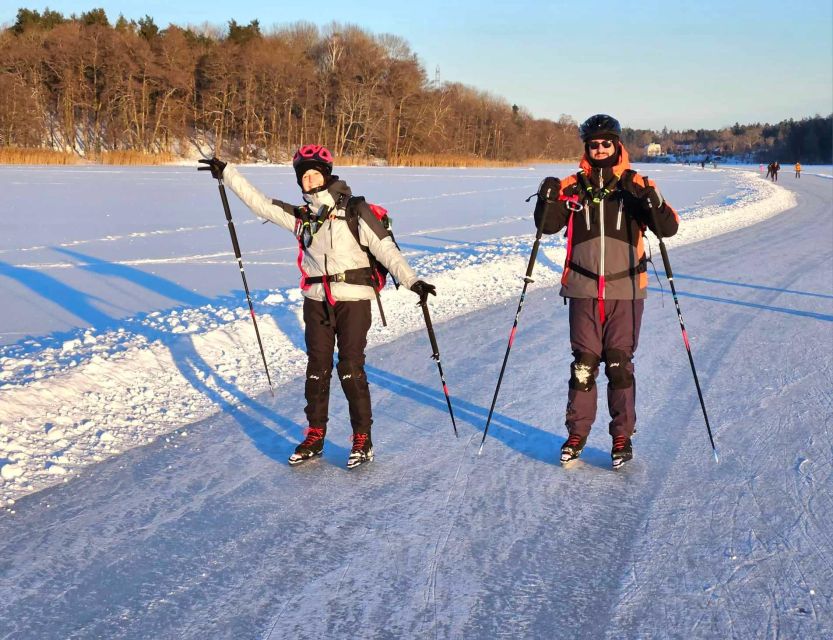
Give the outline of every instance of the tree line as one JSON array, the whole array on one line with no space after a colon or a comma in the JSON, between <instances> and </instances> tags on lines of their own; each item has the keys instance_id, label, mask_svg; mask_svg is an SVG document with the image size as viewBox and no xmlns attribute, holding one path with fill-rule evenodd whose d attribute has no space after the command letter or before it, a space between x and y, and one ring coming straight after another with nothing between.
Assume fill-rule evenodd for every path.
<instances>
[{"instance_id":1,"label":"tree line","mask_svg":"<svg viewBox=\"0 0 833 640\"><path fill-rule=\"evenodd\" d=\"M629 148L643 149L650 142L659 143L664 152L675 154L679 158L694 155L719 155L725 158L736 158L752 163L778 161L782 163L829 164L833 161L833 114L825 117L817 115L797 121L793 119L785 120L773 125L759 123L744 125L737 123L730 127L715 130L655 131L626 129L623 133L623 140Z\"/></svg>"},{"instance_id":2,"label":"tree line","mask_svg":"<svg viewBox=\"0 0 833 640\"><path fill-rule=\"evenodd\" d=\"M256 20L244 26L232 20L226 30L174 26L160 29L149 16L134 22L121 17L112 25L102 8L67 18L55 11L19 10L15 24L0 33L0 146L35 146L83 154L129 149L147 153L180 152L187 144L200 143L242 159L282 160L298 145L311 141L327 145L337 156L375 157L394 162L418 154L469 156L490 160L560 159L580 154L576 122L565 116L558 121L536 119L517 105L462 84L432 82L405 40L393 35L373 35L356 26L335 24L323 29L302 22L264 34Z\"/></svg>"},{"instance_id":3,"label":"tree line","mask_svg":"<svg viewBox=\"0 0 833 640\"><path fill-rule=\"evenodd\" d=\"M576 121L565 115L557 120L536 119L526 110L504 99L459 83L432 81L405 39L390 34L374 35L354 25L332 24L325 28L302 22L263 33L257 19L245 25L232 20L224 29L213 26L159 28L149 15L136 21L120 17L112 24L102 8L67 17L57 11L20 9L14 24L0 32L0 147L34 147L85 155L122 151L182 155L193 145L244 160L284 161L299 145L313 141L328 146L337 156L403 162L416 157L468 157L491 161L557 160L577 158L582 152ZM831 161L831 117L767 125L741 125L713 131L658 132L628 129L622 135L634 158L640 159L648 142L660 142L664 148L721 149L724 155L800 157L806 163Z\"/></svg>"}]
</instances>

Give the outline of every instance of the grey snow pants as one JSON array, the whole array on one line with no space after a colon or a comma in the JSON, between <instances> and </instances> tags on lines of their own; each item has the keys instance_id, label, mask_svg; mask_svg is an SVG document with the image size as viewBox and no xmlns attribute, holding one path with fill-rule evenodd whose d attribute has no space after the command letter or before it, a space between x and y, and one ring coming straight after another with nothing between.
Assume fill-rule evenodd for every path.
<instances>
[{"instance_id":1,"label":"grey snow pants","mask_svg":"<svg viewBox=\"0 0 833 640\"><path fill-rule=\"evenodd\" d=\"M609 432L611 436L623 435L630 437L634 431L636 422L634 365L632 359L637 347L645 299L629 300L605 300L606 319L603 325L600 320L597 299L569 298L570 340L574 358L571 368L565 424L569 432L585 437L589 434L597 412L597 394L596 381L600 362L605 361L605 373L608 380L607 393L610 417Z\"/></svg>"}]
</instances>

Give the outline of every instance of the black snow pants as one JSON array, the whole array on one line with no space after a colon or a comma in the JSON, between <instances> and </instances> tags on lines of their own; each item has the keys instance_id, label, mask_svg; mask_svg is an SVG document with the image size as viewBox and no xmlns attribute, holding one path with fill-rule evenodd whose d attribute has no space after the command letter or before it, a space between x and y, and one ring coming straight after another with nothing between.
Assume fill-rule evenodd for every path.
<instances>
[{"instance_id":1,"label":"black snow pants","mask_svg":"<svg viewBox=\"0 0 833 640\"><path fill-rule=\"evenodd\" d=\"M645 300L605 300L605 323L600 322L597 299L571 298L569 302L569 321L571 346L574 358L571 368L566 415L566 425L569 432L585 437L589 434L596 416L597 406L596 378L598 374L600 362L605 361L605 372L608 380L607 393L610 417L609 432L611 436L623 435L631 437L636 424L634 366L632 360L638 341Z\"/></svg>"},{"instance_id":2,"label":"black snow pants","mask_svg":"<svg viewBox=\"0 0 833 640\"><path fill-rule=\"evenodd\" d=\"M303 307L306 349L308 357L305 387L306 406L305 411L309 426L327 429L330 383L333 366L333 357L336 340L338 347L338 359L337 372L349 406L349 412L353 433L370 433L372 423L371 402L368 382L364 368L367 334L371 325L371 304L369 300L337 302L335 306L327 308L328 302L305 299Z\"/></svg>"}]
</instances>

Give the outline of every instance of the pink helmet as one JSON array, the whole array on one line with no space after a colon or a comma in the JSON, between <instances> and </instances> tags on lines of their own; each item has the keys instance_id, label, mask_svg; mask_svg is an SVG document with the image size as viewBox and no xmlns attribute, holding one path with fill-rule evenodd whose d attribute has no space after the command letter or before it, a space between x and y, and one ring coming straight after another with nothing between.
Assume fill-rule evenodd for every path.
<instances>
[{"instance_id":1,"label":"pink helmet","mask_svg":"<svg viewBox=\"0 0 833 640\"><path fill-rule=\"evenodd\" d=\"M302 145L296 152L293 158L293 165L296 175L298 184L302 185L302 178L305 172L311 169L318 170L326 179L332 174L333 164L333 159L332 155L328 149L321 145Z\"/></svg>"}]
</instances>

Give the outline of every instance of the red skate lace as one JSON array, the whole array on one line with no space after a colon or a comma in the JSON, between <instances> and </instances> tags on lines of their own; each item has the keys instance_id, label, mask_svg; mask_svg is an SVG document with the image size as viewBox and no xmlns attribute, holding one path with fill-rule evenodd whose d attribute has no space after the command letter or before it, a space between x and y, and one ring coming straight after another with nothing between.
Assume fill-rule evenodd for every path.
<instances>
[{"instance_id":1,"label":"red skate lace","mask_svg":"<svg viewBox=\"0 0 833 640\"><path fill-rule=\"evenodd\" d=\"M310 446L316 443L324 437L324 428L308 427L305 434L305 438L301 445L304 446Z\"/></svg>"},{"instance_id":2,"label":"red skate lace","mask_svg":"<svg viewBox=\"0 0 833 640\"><path fill-rule=\"evenodd\" d=\"M369 434L363 433L358 433L353 435L353 442L352 451L360 451L364 449Z\"/></svg>"},{"instance_id":3,"label":"red skate lace","mask_svg":"<svg viewBox=\"0 0 833 640\"><path fill-rule=\"evenodd\" d=\"M565 444L571 447L576 447L581 446L582 440L581 436L575 434L571 434L568 438Z\"/></svg>"},{"instance_id":4,"label":"red skate lace","mask_svg":"<svg viewBox=\"0 0 833 640\"><path fill-rule=\"evenodd\" d=\"M625 448L628 439L627 436L620 436L622 435L613 437L613 450L620 450Z\"/></svg>"}]
</instances>

